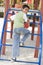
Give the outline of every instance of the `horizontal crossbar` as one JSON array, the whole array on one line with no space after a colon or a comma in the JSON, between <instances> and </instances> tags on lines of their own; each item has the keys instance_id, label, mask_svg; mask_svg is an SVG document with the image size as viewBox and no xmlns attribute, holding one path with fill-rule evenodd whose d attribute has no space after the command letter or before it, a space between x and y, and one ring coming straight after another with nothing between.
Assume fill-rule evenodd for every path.
<instances>
[{"instance_id":1,"label":"horizontal crossbar","mask_svg":"<svg viewBox=\"0 0 43 65\"><path fill-rule=\"evenodd\" d=\"M39 10L29 10L29 12L37 13L41 13L40 12ZM13 10L16 11L21 11L21 9L15 8L10 8L9 11Z\"/></svg>"},{"instance_id":2,"label":"horizontal crossbar","mask_svg":"<svg viewBox=\"0 0 43 65\"><path fill-rule=\"evenodd\" d=\"M39 62L31 62L27 61L15 60L17 61L13 61L16 62L27 63L35 64L39 64ZM12 60L6 59L2 59L4 58L0 59L2 61L10 61Z\"/></svg>"},{"instance_id":3,"label":"horizontal crossbar","mask_svg":"<svg viewBox=\"0 0 43 65\"><path fill-rule=\"evenodd\" d=\"M40 34L37 34L33 33L35 34L29 33L31 35L35 35L40 36ZM13 31L6 31L8 30L4 31L5 32L11 33Z\"/></svg>"},{"instance_id":4,"label":"horizontal crossbar","mask_svg":"<svg viewBox=\"0 0 43 65\"><path fill-rule=\"evenodd\" d=\"M39 24L39 25L41 24L37 22L33 23L35 22L28 22L31 24ZM7 22L10 22L10 20L7 20Z\"/></svg>"},{"instance_id":5,"label":"horizontal crossbar","mask_svg":"<svg viewBox=\"0 0 43 65\"><path fill-rule=\"evenodd\" d=\"M35 15L33 14L27 14L27 16L29 16L33 17ZM35 17L38 18L36 17L40 17L40 15L36 15ZM13 13L9 13L7 14L11 14ZM14 13L14 15L15 15L15 14Z\"/></svg>"},{"instance_id":6,"label":"horizontal crossbar","mask_svg":"<svg viewBox=\"0 0 43 65\"><path fill-rule=\"evenodd\" d=\"M28 46L19 46L23 48L27 48L38 49L42 49L38 47Z\"/></svg>"},{"instance_id":7,"label":"horizontal crossbar","mask_svg":"<svg viewBox=\"0 0 43 65\"><path fill-rule=\"evenodd\" d=\"M0 58L1 61L10 61L12 60Z\"/></svg>"},{"instance_id":8,"label":"horizontal crossbar","mask_svg":"<svg viewBox=\"0 0 43 65\"><path fill-rule=\"evenodd\" d=\"M27 63L35 64L39 64L39 62L30 62L28 61L16 60L16 62Z\"/></svg>"},{"instance_id":9,"label":"horizontal crossbar","mask_svg":"<svg viewBox=\"0 0 43 65\"><path fill-rule=\"evenodd\" d=\"M18 47L27 48L37 49L41 49L42 48L30 46L20 46ZM0 44L0 46L12 46L12 44Z\"/></svg>"}]
</instances>

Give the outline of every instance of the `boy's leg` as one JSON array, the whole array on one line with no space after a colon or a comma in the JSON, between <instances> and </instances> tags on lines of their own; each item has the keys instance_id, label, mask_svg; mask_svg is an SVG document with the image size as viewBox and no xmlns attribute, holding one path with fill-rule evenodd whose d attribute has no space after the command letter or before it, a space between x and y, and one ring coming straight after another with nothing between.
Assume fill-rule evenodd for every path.
<instances>
[{"instance_id":1,"label":"boy's leg","mask_svg":"<svg viewBox=\"0 0 43 65\"><path fill-rule=\"evenodd\" d=\"M22 31L24 35L22 39L20 40L24 42L26 41L26 40L29 36L30 31L24 28L23 27Z\"/></svg>"},{"instance_id":2,"label":"boy's leg","mask_svg":"<svg viewBox=\"0 0 43 65\"><path fill-rule=\"evenodd\" d=\"M19 47L20 35L16 33L12 36L14 37L13 40L12 52L12 58L17 58L15 57L19 56L19 49L20 51Z\"/></svg>"}]
</instances>

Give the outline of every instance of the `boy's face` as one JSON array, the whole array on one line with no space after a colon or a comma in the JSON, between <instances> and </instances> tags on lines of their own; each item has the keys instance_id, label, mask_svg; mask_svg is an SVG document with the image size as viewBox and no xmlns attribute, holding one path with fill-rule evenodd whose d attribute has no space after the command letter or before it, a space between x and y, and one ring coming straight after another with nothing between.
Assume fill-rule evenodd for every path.
<instances>
[{"instance_id":1,"label":"boy's face","mask_svg":"<svg viewBox=\"0 0 43 65\"><path fill-rule=\"evenodd\" d=\"M26 8L23 9L23 12L26 13L30 10L26 7Z\"/></svg>"}]
</instances>

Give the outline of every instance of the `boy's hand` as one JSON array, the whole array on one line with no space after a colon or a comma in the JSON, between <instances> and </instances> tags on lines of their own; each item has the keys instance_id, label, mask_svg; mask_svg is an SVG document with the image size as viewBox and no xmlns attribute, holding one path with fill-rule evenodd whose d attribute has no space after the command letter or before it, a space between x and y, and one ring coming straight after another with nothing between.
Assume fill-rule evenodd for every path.
<instances>
[{"instance_id":1,"label":"boy's hand","mask_svg":"<svg viewBox=\"0 0 43 65\"><path fill-rule=\"evenodd\" d=\"M27 22L24 23L24 28L27 28L31 25Z\"/></svg>"},{"instance_id":2,"label":"boy's hand","mask_svg":"<svg viewBox=\"0 0 43 65\"><path fill-rule=\"evenodd\" d=\"M24 22L24 28L28 28L30 25L29 20L26 21L28 22Z\"/></svg>"}]
</instances>

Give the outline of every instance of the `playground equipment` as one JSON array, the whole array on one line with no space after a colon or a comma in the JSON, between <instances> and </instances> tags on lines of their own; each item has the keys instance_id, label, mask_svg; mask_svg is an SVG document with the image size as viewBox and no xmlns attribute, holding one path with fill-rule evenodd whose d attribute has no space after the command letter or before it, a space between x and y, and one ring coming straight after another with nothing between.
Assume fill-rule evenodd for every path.
<instances>
[{"instance_id":1,"label":"playground equipment","mask_svg":"<svg viewBox=\"0 0 43 65\"><path fill-rule=\"evenodd\" d=\"M34 34L30 33L30 35L32 35L37 36L35 35L40 36L40 43L39 47L28 46L24 46L21 48L28 48L35 49L39 50L39 55L38 60L40 61L36 62L32 62L24 61L17 60L16 62L20 62L27 63L36 64L41 65L41 61L42 51L42 20L41 13L39 11L35 10L29 10L29 12L38 13L40 15L36 16L38 15L34 16L37 18L38 16L40 18L40 22L35 23L37 22L31 22L29 23L36 24L39 26L40 26L40 33L39 34L35 34L34 32ZM2 46L5 46L3 47L8 46L12 46L12 44L3 44L2 40L4 35L4 31L5 32L11 33L12 31L5 30L6 23L9 22L10 22L10 19L9 21L7 17L9 13L10 14L12 13L8 12L12 10L17 11L22 11L14 8L11 9L8 9L7 13L6 14L3 27L2 32L2 34L0 38L0 57L1 55ZM0 60L10 61L11 60L0 58ZM33 14L27 14L27 16L33 16Z\"/></svg>"},{"instance_id":2,"label":"playground equipment","mask_svg":"<svg viewBox=\"0 0 43 65\"><path fill-rule=\"evenodd\" d=\"M34 9L38 9L38 5L39 7L38 3L41 2L41 6L40 9L41 7L42 18L43 20L43 0L30 0L26 0L27 2L29 3L27 4L32 3L32 1L33 1L33 6L32 7L34 6ZM7 11L10 6L9 4L10 0L4 0L5 6L5 10L4 17ZM6 43L6 32L4 32L4 37L2 41L4 42L2 43ZM34 57L38 57L38 51L36 49L35 52ZM5 55L5 47L3 47L3 51L2 54ZM13 2L14 6L16 2L16 0L11 1L13 0L10 1ZM39 35L36 41L36 44L40 42L38 41L37 41L39 37ZM11 27L12 25L11 30L13 28L13 24L11 22ZM31 38L33 41L33 37L35 36L31 35L32 36ZM20 2L25 0L23 0L18 0ZM7 25L6 23L6 28L4 29L7 29ZM34 26L33 28L32 32L33 30L34 31ZM11 32L11 36L12 38L12 34ZM35 45L38 46L40 45ZM37 1L37 2L36 3L36 1ZM34 21L34 20L33 19L33 21ZM34 32L33 32L33 33L34 33Z\"/></svg>"}]
</instances>

